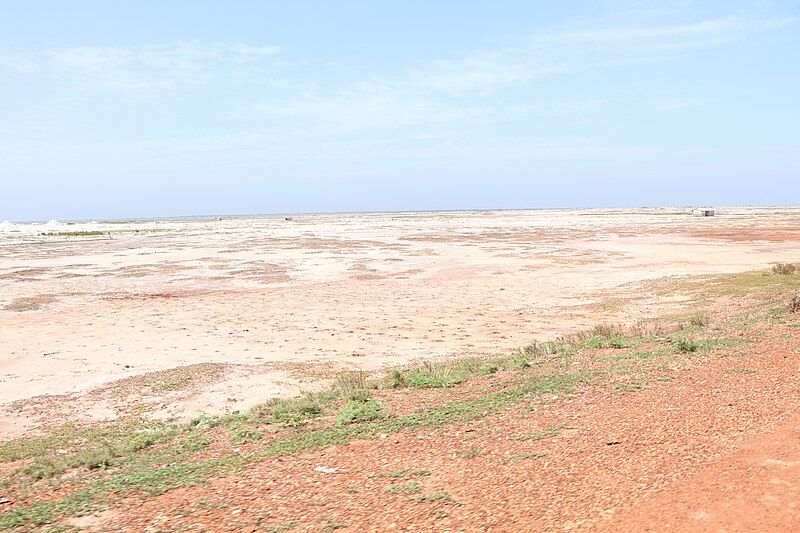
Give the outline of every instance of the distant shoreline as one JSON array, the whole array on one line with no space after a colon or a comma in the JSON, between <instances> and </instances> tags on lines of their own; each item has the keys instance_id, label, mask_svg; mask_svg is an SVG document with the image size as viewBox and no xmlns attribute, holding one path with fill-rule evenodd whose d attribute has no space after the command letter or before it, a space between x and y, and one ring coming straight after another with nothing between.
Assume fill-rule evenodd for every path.
<instances>
[{"instance_id":1,"label":"distant shoreline","mask_svg":"<svg viewBox=\"0 0 800 533\"><path fill-rule=\"evenodd\" d=\"M708 207L707 203L696 205L670 206L603 207L564 207L500 208L448 209L397 210L379 211L343 211L303 212L232 214L210 214L143 217L95 218L84 219L43 219L15 221L0 218L16 225L39 224L44 224L51 220L55 220L64 224L83 224L92 222L105 223L119 223L193 221L214 221L218 219L236 219L297 217L306 216L311 217L345 215L400 215L458 213L528 212L552 211L556 212L571 211L647 211L670 210L691 210L700 207ZM796 208L800 205L712 205L716 209L773 209Z\"/></svg>"}]
</instances>

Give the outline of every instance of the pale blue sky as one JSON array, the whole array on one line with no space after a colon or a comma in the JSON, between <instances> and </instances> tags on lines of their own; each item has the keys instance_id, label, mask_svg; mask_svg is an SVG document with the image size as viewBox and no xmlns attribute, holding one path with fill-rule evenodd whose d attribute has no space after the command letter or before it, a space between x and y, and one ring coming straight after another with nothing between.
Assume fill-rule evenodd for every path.
<instances>
[{"instance_id":1,"label":"pale blue sky","mask_svg":"<svg viewBox=\"0 0 800 533\"><path fill-rule=\"evenodd\" d=\"M205 2L201 1L0 1L0 220L339 211L714 204L800 204L800 2L438 1Z\"/></svg>"}]
</instances>

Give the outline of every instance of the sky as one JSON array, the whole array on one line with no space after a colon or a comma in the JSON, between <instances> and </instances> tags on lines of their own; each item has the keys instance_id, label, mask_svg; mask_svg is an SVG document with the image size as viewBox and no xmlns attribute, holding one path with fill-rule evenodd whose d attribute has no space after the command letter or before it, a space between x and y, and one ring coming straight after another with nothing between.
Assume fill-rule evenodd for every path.
<instances>
[{"instance_id":1,"label":"sky","mask_svg":"<svg viewBox=\"0 0 800 533\"><path fill-rule=\"evenodd\" d=\"M80 1L0 0L0 220L94 219L194 215L461 209L707 205L800 205L800 2L796 1L437 1L420 0L318 1Z\"/></svg>"}]
</instances>

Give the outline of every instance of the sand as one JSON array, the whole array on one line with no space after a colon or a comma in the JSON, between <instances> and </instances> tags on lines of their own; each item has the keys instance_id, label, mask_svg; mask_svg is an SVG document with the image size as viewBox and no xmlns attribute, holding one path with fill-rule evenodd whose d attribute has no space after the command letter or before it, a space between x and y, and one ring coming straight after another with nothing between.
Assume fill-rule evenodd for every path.
<instances>
[{"instance_id":1,"label":"sand","mask_svg":"<svg viewBox=\"0 0 800 533\"><path fill-rule=\"evenodd\" d=\"M575 210L330 215L215 219L9 226L0 227L0 441L45 423L63 420L111 419L143 405L152 415L166 418L242 409L270 398L313 389L339 371L349 369L376 370L421 359L508 352L537 339L544 339L600 322L632 322L638 317L668 310L670 301L648 294L651 280L750 270L780 262L800 261L800 208L720 208L714 218L692 217L689 209ZM104 234L68 234L63 232L100 232Z\"/></svg>"}]
</instances>

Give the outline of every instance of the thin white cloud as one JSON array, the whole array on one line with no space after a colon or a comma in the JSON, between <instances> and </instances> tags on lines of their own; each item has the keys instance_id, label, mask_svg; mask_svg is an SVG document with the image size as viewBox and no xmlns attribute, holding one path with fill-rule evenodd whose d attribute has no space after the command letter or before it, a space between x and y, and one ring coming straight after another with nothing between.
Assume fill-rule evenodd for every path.
<instances>
[{"instance_id":1,"label":"thin white cloud","mask_svg":"<svg viewBox=\"0 0 800 533\"><path fill-rule=\"evenodd\" d=\"M163 148L183 153L204 152L218 145L229 151L240 145L246 153L282 139L310 139L309 146L342 135L388 133L379 142L401 145L423 134L431 134L431 145L462 143L465 147L474 140L463 134L470 126L515 119L606 113L636 110L677 110L706 104L704 95L683 94L668 96L650 95L646 101L635 102L578 96L573 101L537 98L535 84L561 75L593 69L610 69L673 59L694 51L746 40L756 35L797 23L794 18L754 18L738 14L689 23L669 24L645 17L647 24L632 24L608 19L560 25L525 36L508 37L489 43L485 48L419 64L414 68L382 77L370 76L344 83L327 81L313 74L314 64L305 64L291 76L276 76L284 63L279 46L216 42L182 41L134 46L86 47L0 55L0 68L25 73L36 70L65 82L68 89L86 93L92 100L98 91L116 91L132 95L156 95L190 85L207 85L214 81L247 83L264 96L257 101L243 100L239 113L227 113L232 122L250 120L246 128L256 133L235 134L205 139L163 139ZM339 76L358 76L359 70L342 67ZM358 146L351 137L349 146ZM59 93L57 101L67 100ZM290 142L288 150L297 150Z\"/></svg>"},{"instance_id":2,"label":"thin white cloud","mask_svg":"<svg viewBox=\"0 0 800 533\"><path fill-rule=\"evenodd\" d=\"M42 50L25 54L18 53L10 57L0 57L0 67L4 66L11 70L37 72L56 77L69 83L74 87L85 90L119 90L142 94L174 89L182 85L203 85L217 77L221 79L236 78L246 66L255 67L273 59L281 51L281 47L276 45L255 46L241 43L188 41L171 42L133 46L87 46Z\"/></svg>"},{"instance_id":3,"label":"thin white cloud","mask_svg":"<svg viewBox=\"0 0 800 533\"><path fill-rule=\"evenodd\" d=\"M696 49L717 46L742 40L754 34L787 26L796 22L793 18L750 20L740 15L723 17L689 24L634 26L596 28L571 25L537 33L531 36L506 39L507 45L466 54L459 58L436 61L425 67L410 73L410 81L418 87L453 96L457 96L473 92L487 92L516 83L529 82L552 76L583 69L658 61Z\"/></svg>"},{"instance_id":4,"label":"thin white cloud","mask_svg":"<svg viewBox=\"0 0 800 533\"><path fill-rule=\"evenodd\" d=\"M325 130L345 132L480 120L489 115L504 117L514 104L504 104L499 96L503 91L532 89L535 83L545 79L582 70L616 68L672 59L695 50L719 46L747 39L753 35L795 24L794 18L766 19L749 19L742 15L734 15L685 24L655 24L634 26L594 27L587 24L570 24L522 37L506 38L494 47L463 54L457 57L432 61L394 76L372 77L337 88L322 89L285 98L266 99L255 105L252 110L264 116L288 116L306 120ZM522 106L539 115L542 111L537 103ZM561 112L568 110L569 104L557 103Z\"/></svg>"},{"instance_id":5,"label":"thin white cloud","mask_svg":"<svg viewBox=\"0 0 800 533\"><path fill-rule=\"evenodd\" d=\"M78 47L44 52L44 56L50 58L53 64L61 67L93 72L109 69L128 68L147 68L155 70L182 70L206 68L211 63L233 63L238 64L258 61L266 57L275 55L282 49L278 46L252 46L239 43L227 43L217 42L205 43L198 41L178 41L170 43L153 44L131 47Z\"/></svg>"}]
</instances>

